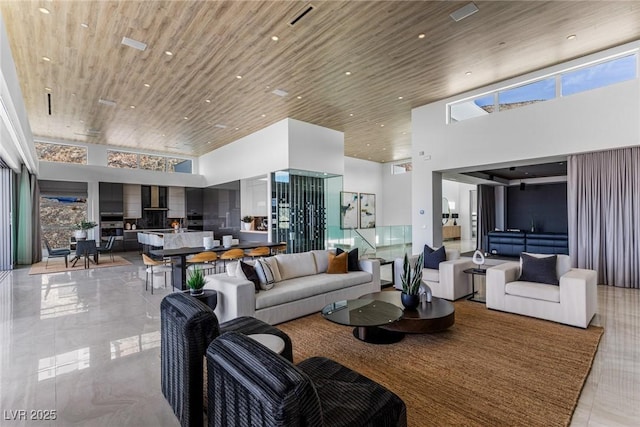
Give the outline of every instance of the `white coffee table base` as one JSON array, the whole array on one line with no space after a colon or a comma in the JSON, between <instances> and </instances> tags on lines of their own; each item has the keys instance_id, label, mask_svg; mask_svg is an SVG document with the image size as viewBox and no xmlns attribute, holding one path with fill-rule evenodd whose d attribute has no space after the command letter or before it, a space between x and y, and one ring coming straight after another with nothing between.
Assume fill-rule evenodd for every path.
<instances>
[{"instance_id":1,"label":"white coffee table base","mask_svg":"<svg viewBox=\"0 0 640 427\"><path fill-rule=\"evenodd\" d=\"M285 347L285 342L279 337L275 335L269 334L249 334L248 337L253 339L276 353L281 354Z\"/></svg>"}]
</instances>

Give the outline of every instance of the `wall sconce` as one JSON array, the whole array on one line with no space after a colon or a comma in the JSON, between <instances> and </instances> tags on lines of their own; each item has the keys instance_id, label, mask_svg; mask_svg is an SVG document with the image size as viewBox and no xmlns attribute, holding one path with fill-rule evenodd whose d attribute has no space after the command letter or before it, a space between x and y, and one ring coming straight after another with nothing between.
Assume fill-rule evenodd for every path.
<instances>
[{"instance_id":1,"label":"wall sconce","mask_svg":"<svg viewBox=\"0 0 640 427\"><path fill-rule=\"evenodd\" d=\"M451 215L454 220L453 224L454 226L457 225L457 219L459 216L459 214L457 213L452 213L452 215Z\"/></svg>"}]
</instances>

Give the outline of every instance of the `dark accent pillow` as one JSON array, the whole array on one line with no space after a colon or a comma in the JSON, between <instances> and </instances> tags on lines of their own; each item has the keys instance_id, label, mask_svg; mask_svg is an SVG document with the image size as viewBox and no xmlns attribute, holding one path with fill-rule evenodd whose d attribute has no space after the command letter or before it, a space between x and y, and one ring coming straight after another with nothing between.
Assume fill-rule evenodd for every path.
<instances>
[{"instance_id":1,"label":"dark accent pillow","mask_svg":"<svg viewBox=\"0 0 640 427\"><path fill-rule=\"evenodd\" d=\"M260 292L260 280L258 275L254 267L240 260L240 265L243 272L248 280L254 283L256 293Z\"/></svg>"},{"instance_id":2,"label":"dark accent pillow","mask_svg":"<svg viewBox=\"0 0 640 427\"><path fill-rule=\"evenodd\" d=\"M557 260L557 256L555 255L543 257L536 257L523 253L521 255L521 274L518 281L523 281L557 285L559 285L556 269Z\"/></svg>"},{"instance_id":3,"label":"dark accent pillow","mask_svg":"<svg viewBox=\"0 0 640 427\"><path fill-rule=\"evenodd\" d=\"M435 250L431 248L426 244L424 247L424 262L423 264L424 268L433 269L439 269L440 262L446 261L446 252L444 246L441 246L439 249Z\"/></svg>"},{"instance_id":4,"label":"dark accent pillow","mask_svg":"<svg viewBox=\"0 0 640 427\"><path fill-rule=\"evenodd\" d=\"M328 264L327 274L346 274L348 271L348 259L346 251L339 255L336 255L329 251L328 256L329 261Z\"/></svg>"},{"instance_id":5,"label":"dark accent pillow","mask_svg":"<svg viewBox=\"0 0 640 427\"><path fill-rule=\"evenodd\" d=\"M359 266L359 256L358 252L359 252L358 248L356 248L348 252L348 271L361 271L360 267ZM336 250L336 255L340 255L342 253L347 252L338 247Z\"/></svg>"}]
</instances>

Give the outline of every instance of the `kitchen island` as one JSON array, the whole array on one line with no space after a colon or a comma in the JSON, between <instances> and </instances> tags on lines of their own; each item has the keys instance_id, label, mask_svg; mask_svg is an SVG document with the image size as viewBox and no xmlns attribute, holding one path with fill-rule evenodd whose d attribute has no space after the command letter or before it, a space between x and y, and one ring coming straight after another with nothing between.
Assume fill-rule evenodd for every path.
<instances>
[{"instance_id":1,"label":"kitchen island","mask_svg":"<svg viewBox=\"0 0 640 427\"><path fill-rule=\"evenodd\" d=\"M155 229L153 230L139 230L137 234L142 234L138 240L142 243L155 247L166 249L173 249L199 247L203 247L203 237L209 237L213 238L213 231L197 231L185 229Z\"/></svg>"}]
</instances>

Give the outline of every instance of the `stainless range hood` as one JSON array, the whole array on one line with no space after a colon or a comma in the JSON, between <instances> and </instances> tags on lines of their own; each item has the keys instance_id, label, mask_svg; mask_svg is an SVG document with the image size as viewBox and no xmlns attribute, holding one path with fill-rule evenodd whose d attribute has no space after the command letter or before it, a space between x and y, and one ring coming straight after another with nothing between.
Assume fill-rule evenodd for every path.
<instances>
[{"instance_id":1,"label":"stainless range hood","mask_svg":"<svg viewBox=\"0 0 640 427\"><path fill-rule=\"evenodd\" d=\"M145 210L162 210L166 211L169 209L165 206L161 206L160 200L160 190L159 186L150 186L150 206L142 208Z\"/></svg>"}]
</instances>

